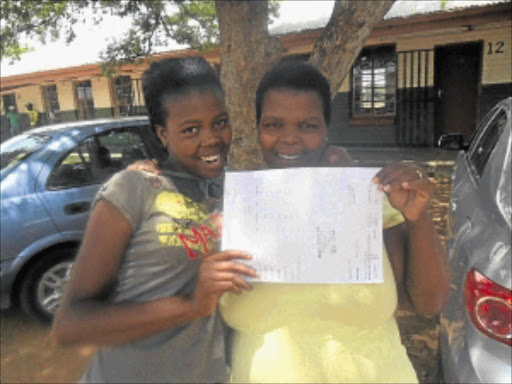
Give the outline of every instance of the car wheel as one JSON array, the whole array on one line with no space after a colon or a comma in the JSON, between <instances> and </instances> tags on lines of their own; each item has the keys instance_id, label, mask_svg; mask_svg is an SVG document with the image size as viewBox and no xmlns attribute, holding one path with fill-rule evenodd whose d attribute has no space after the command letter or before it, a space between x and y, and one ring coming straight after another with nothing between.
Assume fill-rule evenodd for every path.
<instances>
[{"instance_id":1,"label":"car wheel","mask_svg":"<svg viewBox=\"0 0 512 384\"><path fill-rule=\"evenodd\" d=\"M24 312L30 316L40 321L47 323L51 322L61 301L65 285L69 279L75 253L75 249L69 248L62 248L50 252L44 255L34 264L33 264L24 277L20 287L20 305Z\"/></svg>"}]
</instances>

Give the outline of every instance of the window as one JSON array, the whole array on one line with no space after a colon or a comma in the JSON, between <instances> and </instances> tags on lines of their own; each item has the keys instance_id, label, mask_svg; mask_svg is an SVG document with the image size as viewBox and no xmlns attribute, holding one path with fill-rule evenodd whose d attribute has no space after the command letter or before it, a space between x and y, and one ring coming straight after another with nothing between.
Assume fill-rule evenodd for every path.
<instances>
[{"instance_id":1,"label":"window","mask_svg":"<svg viewBox=\"0 0 512 384\"><path fill-rule=\"evenodd\" d=\"M77 118L81 120L89 119L94 118L94 106L91 81L87 80L85 81L77 82L75 85L76 98L77 102Z\"/></svg>"},{"instance_id":2,"label":"window","mask_svg":"<svg viewBox=\"0 0 512 384\"><path fill-rule=\"evenodd\" d=\"M363 50L354 64L352 71L352 113L353 117L374 117L394 115L396 104L396 57L394 47L378 47Z\"/></svg>"},{"instance_id":3,"label":"window","mask_svg":"<svg viewBox=\"0 0 512 384\"><path fill-rule=\"evenodd\" d=\"M15 111L17 111L17 109L15 97L14 93L10 93L12 94L6 94L2 95L2 100L4 111L4 113L8 113L6 112L8 111L10 106L14 106Z\"/></svg>"},{"instance_id":4,"label":"window","mask_svg":"<svg viewBox=\"0 0 512 384\"><path fill-rule=\"evenodd\" d=\"M120 76L115 79L114 84L114 91L116 100L116 104L118 111L119 115L123 116L127 116L132 114L133 101L132 86L132 81L130 76Z\"/></svg>"},{"instance_id":5,"label":"window","mask_svg":"<svg viewBox=\"0 0 512 384\"><path fill-rule=\"evenodd\" d=\"M124 169L137 160L145 159L149 158L148 152L139 133L134 129L126 129L124 128L113 131L88 138L83 141L63 158L52 172L49 178L48 185L49 189L60 189L84 186L85 185L100 184L104 182L115 173Z\"/></svg>"},{"instance_id":6,"label":"window","mask_svg":"<svg viewBox=\"0 0 512 384\"><path fill-rule=\"evenodd\" d=\"M60 112L60 108L58 99L57 86L55 85L51 85L47 86L43 86L43 94L48 122L52 123L61 122Z\"/></svg>"},{"instance_id":7,"label":"window","mask_svg":"<svg viewBox=\"0 0 512 384\"><path fill-rule=\"evenodd\" d=\"M25 135L19 135L8 142L2 144L0 154L0 169L2 170L15 167L35 153L52 138L50 136L35 134Z\"/></svg>"},{"instance_id":8,"label":"window","mask_svg":"<svg viewBox=\"0 0 512 384\"><path fill-rule=\"evenodd\" d=\"M469 158L477 175L481 176L490 157L507 122L507 113L503 110L501 110L494 115L489 124L485 126L481 134L477 136L469 151Z\"/></svg>"}]
</instances>

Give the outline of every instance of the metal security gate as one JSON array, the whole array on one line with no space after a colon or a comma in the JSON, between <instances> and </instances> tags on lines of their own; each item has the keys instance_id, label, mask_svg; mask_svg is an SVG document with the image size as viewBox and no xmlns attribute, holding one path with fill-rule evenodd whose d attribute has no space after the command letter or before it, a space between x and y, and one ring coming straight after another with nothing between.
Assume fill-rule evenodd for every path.
<instances>
[{"instance_id":1,"label":"metal security gate","mask_svg":"<svg viewBox=\"0 0 512 384\"><path fill-rule=\"evenodd\" d=\"M130 109L133 115L146 115L146 109L144 101L142 85L142 79L132 79L132 95L133 93L132 101L132 105Z\"/></svg>"},{"instance_id":2,"label":"metal security gate","mask_svg":"<svg viewBox=\"0 0 512 384\"><path fill-rule=\"evenodd\" d=\"M432 70L433 66L433 50L416 50L414 51L407 51L397 52L397 56L398 68L400 75L398 79L398 92L396 138L397 144L401 146L433 146L434 121L435 115L435 100L433 86Z\"/></svg>"}]
</instances>

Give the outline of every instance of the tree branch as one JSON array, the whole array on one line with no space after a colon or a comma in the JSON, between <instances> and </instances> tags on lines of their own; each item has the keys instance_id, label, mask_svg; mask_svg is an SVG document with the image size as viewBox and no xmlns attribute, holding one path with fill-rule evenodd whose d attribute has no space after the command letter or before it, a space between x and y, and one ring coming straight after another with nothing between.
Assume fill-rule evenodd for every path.
<instances>
[{"instance_id":1,"label":"tree branch","mask_svg":"<svg viewBox=\"0 0 512 384\"><path fill-rule=\"evenodd\" d=\"M364 1L336 0L332 15L321 36L314 46L309 62L318 67L327 78L331 86L333 97L336 93L364 45L372 30L382 19L393 5L396 0Z\"/></svg>"}]
</instances>

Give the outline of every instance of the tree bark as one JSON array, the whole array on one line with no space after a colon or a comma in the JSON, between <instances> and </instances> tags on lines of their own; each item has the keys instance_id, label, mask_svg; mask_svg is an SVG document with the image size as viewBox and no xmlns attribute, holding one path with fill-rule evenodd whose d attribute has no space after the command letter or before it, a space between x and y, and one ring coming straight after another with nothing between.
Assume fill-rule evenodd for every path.
<instances>
[{"instance_id":1,"label":"tree bark","mask_svg":"<svg viewBox=\"0 0 512 384\"><path fill-rule=\"evenodd\" d=\"M283 48L278 38L271 38L268 33L268 6L267 1L253 1L217 0L215 3L217 16L219 21L220 35L221 78L226 95L226 100L233 129L233 142L229 156L229 166L234 169L257 169L262 168L263 162L256 135L255 110L255 93L259 81L268 68L279 60L283 53Z\"/></svg>"},{"instance_id":2,"label":"tree bark","mask_svg":"<svg viewBox=\"0 0 512 384\"><path fill-rule=\"evenodd\" d=\"M336 0L332 15L321 36L314 46L309 62L321 70L330 83L333 97L335 96L343 81L359 54L372 30L382 19L392 6L395 0L370 1Z\"/></svg>"}]
</instances>

